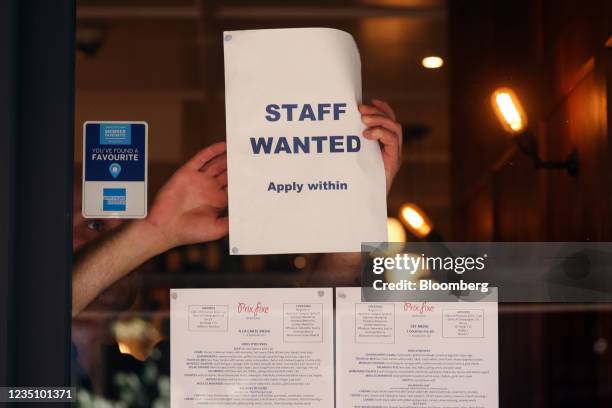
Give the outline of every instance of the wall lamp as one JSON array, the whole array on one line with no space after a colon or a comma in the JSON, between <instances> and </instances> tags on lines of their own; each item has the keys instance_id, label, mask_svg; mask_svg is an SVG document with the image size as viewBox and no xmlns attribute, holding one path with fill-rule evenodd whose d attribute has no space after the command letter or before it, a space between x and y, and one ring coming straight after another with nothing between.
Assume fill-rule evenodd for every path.
<instances>
[{"instance_id":1,"label":"wall lamp","mask_svg":"<svg viewBox=\"0 0 612 408\"><path fill-rule=\"evenodd\" d=\"M491 97L491 102L498 118L505 131L513 136L513 138L519 150L533 161L535 168L540 169L563 169L571 176L577 176L579 172L579 163L577 154L575 150L570 153L566 160L562 161L544 161L539 156L538 142L535 136L528 127L527 117L519 100L515 93L510 88L499 88L494 91Z\"/></svg>"},{"instance_id":2,"label":"wall lamp","mask_svg":"<svg viewBox=\"0 0 612 408\"><path fill-rule=\"evenodd\" d=\"M413 235L421 239L432 242L440 242L444 240L439 233L434 228L433 224L427 215L416 205L412 203L406 203L400 208L399 215L402 222Z\"/></svg>"}]
</instances>

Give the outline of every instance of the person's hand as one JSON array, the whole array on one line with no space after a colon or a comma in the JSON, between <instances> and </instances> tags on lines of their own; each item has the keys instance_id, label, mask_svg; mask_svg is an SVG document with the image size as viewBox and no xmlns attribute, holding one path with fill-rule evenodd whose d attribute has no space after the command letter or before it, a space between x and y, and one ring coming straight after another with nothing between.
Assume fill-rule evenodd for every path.
<instances>
[{"instance_id":1,"label":"person's hand","mask_svg":"<svg viewBox=\"0 0 612 408\"><path fill-rule=\"evenodd\" d=\"M379 141L381 148L385 172L387 193L389 193L393 180L401 165L402 141L402 130L401 126L396 120L395 114L388 103L380 100L372 99L372 105L362 104L359 105L359 110L362 115L362 121L368 127L364 130L363 135L366 139Z\"/></svg>"},{"instance_id":2,"label":"person's hand","mask_svg":"<svg viewBox=\"0 0 612 408\"><path fill-rule=\"evenodd\" d=\"M228 204L227 193L227 163L225 151L227 146L222 142L210 146L202 150L175 172L162 188L156 197L145 222L153 227L153 233L158 233L166 250L181 245L216 240L228 234L228 218L221 216Z\"/></svg>"},{"instance_id":3,"label":"person's hand","mask_svg":"<svg viewBox=\"0 0 612 408\"><path fill-rule=\"evenodd\" d=\"M76 252L73 266L72 315L76 316L101 293L143 263L165 251L177 246L214 240L222 237L228 233L228 219L222 215L227 205L227 162L225 152L225 143L218 143L201 151L175 172L158 193L146 218L124 223L100 237L85 244Z\"/></svg>"}]
</instances>

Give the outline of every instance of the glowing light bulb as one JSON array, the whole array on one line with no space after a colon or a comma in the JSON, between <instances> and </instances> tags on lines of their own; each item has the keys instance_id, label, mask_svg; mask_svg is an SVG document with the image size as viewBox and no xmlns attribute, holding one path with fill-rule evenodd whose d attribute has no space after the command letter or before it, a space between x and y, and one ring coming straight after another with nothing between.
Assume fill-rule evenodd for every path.
<instances>
[{"instance_id":1,"label":"glowing light bulb","mask_svg":"<svg viewBox=\"0 0 612 408\"><path fill-rule=\"evenodd\" d=\"M422 59L422 66L428 69L437 69L443 66L444 62L444 61L441 57L437 56L428 56Z\"/></svg>"},{"instance_id":2,"label":"glowing light bulb","mask_svg":"<svg viewBox=\"0 0 612 408\"><path fill-rule=\"evenodd\" d=\"M516 95L510 88L500 88L495 91L492 96L492 104L500 122L506 131L513 134L519 133L523 131L527 125L527 118L521 104Z\"/></svg>"},{"instance_id":3,"label":"glowing light bulb","mask_svg":"<svg viewBox=\"0 0 612 408\"><path fill-rule=\"evenodd\" d=\"M400 211L400 217L408 229L415 235L421 238L423 238L430 234L433 228L431 222L424 212L419 207L412 203L408 203L403 206Z\"/></svg>"}]
</instances>

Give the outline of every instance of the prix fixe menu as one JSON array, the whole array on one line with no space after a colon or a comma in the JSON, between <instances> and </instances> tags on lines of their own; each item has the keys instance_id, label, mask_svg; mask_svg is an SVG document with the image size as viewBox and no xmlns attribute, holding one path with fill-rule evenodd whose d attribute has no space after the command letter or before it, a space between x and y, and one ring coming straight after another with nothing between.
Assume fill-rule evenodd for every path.
<instances>
[{"instance_id":1,"label":"prix fixe menu","mask_svg":"<svg viewBox=\"0 0 612 408\"><path fill-rule=\"evenodd\" d=\"M498 408L498 356L497 301L458 302L362 302L360 288L289 288L285 289L171 289L171 407L308 407L312 408L351 407L369 408L382 407L479 407Z\"/></svg>"}]
</instances>

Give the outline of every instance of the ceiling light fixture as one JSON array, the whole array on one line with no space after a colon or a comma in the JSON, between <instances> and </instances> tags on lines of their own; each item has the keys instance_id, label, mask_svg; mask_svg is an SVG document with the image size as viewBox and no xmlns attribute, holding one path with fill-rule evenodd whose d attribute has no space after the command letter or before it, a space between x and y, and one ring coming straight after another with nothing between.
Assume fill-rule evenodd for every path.
<instances>
[{"instance_id":1,"label":"ceiling light fixture","mask_svg":"<svg viewBox=\"0 0 612 408\"><path fill-rule=\"evenodd\" d=\"M442 67L444 63L444 59L438 56L427 56L422 59L422 66L428 69L437 69Z\"/></svg>"}]
</instances>

